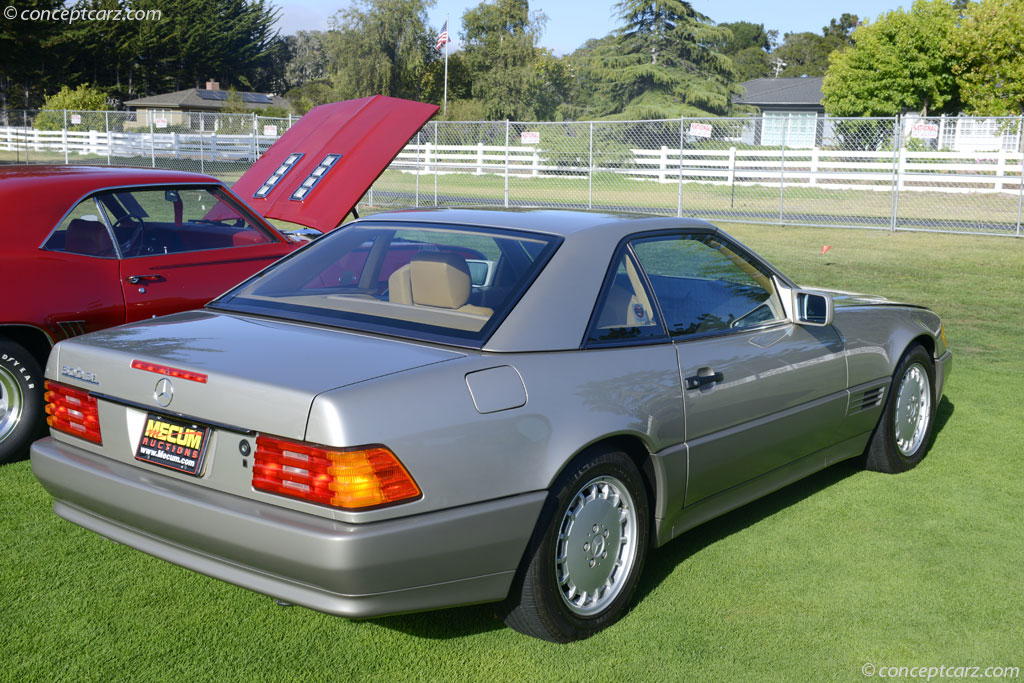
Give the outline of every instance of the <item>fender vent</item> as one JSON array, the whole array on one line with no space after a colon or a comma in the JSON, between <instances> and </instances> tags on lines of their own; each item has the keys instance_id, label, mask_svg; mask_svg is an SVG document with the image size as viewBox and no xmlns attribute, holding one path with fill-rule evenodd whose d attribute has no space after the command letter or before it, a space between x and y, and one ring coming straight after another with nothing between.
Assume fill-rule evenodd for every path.
<instances>
[{"instance_id":1,"label":"fender vent","mask_svg":"<svg viewBox=\"0 0 1024 683\"><path fill-rule=\"evenodd\" d=\"M852 415L881 405L884 395L884 386L880 386L858 392L854 392L851 396L848 414Z\"/></svg>"},{"instance_id":2,"label":"fender vent","mask_svg":"<svg viewBox=\"0 0 1024 683\"><path fill-rule=\"evenodd\" d=\"M70 321L58 321L57 324L61 330L68 339L85 333L85 320L72 320Z\"/></svg>"}]
</instances>

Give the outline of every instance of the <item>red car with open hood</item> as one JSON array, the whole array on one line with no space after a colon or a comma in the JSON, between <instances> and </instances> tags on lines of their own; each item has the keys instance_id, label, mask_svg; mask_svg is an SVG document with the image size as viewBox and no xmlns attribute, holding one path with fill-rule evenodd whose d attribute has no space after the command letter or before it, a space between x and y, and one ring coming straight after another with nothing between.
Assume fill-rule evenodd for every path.
<instances>
[{"instance_id":1,"label":"red car with open hood","mask_svg":"<svg viewBox=\"0 0 1024 683\"><path fill-rule=\"evenodd\" d=\"M336 228L405 144L437 110L438 106L379 96L316 107L298 121L230 188L208 175L165 170L84 166L0 166L0 240L0 291L4 292L0 314L0 464L26 452L28 443L44 424L42 367L53 343L87 332L200 306L300 245L273 226L266 219L284 220L323 232ZM63 367L61 373L87 382L96 380L77 367Z\"/></svg>"}]
</instances>

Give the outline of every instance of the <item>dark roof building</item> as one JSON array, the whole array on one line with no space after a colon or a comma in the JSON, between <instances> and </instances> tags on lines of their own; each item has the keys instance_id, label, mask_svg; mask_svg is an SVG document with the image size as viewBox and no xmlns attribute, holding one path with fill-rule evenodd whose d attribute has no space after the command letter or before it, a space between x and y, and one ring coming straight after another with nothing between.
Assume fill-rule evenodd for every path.
<instances>
[{"instance_id":1,"label":"dark roof building","mask_svg":"<svg viewBox=\"0 0 1024 683\"><path fill-rule=\"evenodd\" d=\"M760 116L745 142L769 146L783 145L794 148L811 148L817 146L823 132L818 120L825 112L821 102L823 77L800 77L796 78L763 78L747 81L741 84L744 89L744 94L733 99L735 104L757 107L760 111Z\"/></svg>"},{"instance_id":2,"label":"dark roof building","mask_svg":"<svg viewBox=\"0 0 1024 683\"><path fill-rule=\"evenodd\" d=\"M745 91L743 95L733 99L736 104L756 106L762 111L811 112L824 114L824 108L821 103L823 77L800 77L798 78L763 78L747 81L741 84Z\"/></svg>"},{"instance_id":3,"label":"dark roof building","mask_svg":"<svg viewBox=\"0 0 1024 683\"><path fill-rule=\"evenodd\" d=\"M231 92L219 89L219 83L211 80L206 83L205 89L193 88L170 93L140 98L124 102L126 106L139 110L152 110L194 112L221 112L227 104ZM271 106L287 110L290 106L285 98L275 95L251 92L237 91L246 109L256 112Z\"/></svg>"}]
</instances>

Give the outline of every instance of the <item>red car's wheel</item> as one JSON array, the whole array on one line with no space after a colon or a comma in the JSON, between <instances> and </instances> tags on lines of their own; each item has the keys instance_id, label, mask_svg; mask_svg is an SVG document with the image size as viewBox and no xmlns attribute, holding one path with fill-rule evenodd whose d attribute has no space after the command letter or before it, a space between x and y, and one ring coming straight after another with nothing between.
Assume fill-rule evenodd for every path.
<instances>
[{"instance_id":1,"label":"red car's wheel","mask_svg":"<svg viewBox=\"0 0 1024 683\"><path fill-rule=\"evenodd\" d=\"M42 421L43 387L43 374L33 356L17 343L0 338L0 464L8 462L24 454L24 450L39 429Z\"/></svg>"}]
</instances>

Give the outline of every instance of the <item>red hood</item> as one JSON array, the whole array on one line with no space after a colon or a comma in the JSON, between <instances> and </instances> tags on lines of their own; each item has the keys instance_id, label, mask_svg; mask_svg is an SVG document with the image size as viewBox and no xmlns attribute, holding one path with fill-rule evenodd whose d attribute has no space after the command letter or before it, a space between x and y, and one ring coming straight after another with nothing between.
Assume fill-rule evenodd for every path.
<instances>
[{"instance_id":1,"label":"red hood","mask_svg":"<svg viewBox=\"0 0 1024 683\"><path fill-rule=\"evenodd\" d=\"M407 142L437 110L438 106L377 95L370 97L319 106L312 109L289 129L232 187L233 191L264 217L292 222L325 231L331 230L339 224ZM302 186L320 166L328 167L316 175L312 185ZM277 172L286 169L283 176Z\"/></svg>"}]
</instances>

